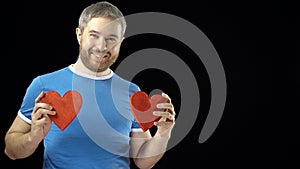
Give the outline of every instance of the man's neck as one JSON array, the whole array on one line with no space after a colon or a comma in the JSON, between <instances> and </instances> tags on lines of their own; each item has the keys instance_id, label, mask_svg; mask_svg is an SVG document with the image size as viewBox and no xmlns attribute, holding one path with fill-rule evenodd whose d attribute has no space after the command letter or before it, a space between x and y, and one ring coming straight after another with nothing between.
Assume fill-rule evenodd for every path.
<instances>
[{"instance_id":1,"label":"man's neck","mask_svg":"<svg viewBox=\"0 0 300 169\"><path fill-rule=\"evenodd\" d=\"M74 69L75 71L80 73L85 74L92 76L103 76L107 75L111 73L111 69L109 69L109 68L103 71L99 72L95 72L88 69L84 66L82 62L78 61L77 62L71 65Z\"/></svg>"}]
</instances>

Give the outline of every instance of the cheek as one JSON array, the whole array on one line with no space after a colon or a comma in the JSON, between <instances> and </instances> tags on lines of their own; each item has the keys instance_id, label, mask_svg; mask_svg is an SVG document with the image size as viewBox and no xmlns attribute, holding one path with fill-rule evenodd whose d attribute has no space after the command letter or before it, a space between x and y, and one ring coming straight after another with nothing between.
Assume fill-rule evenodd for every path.
<instances>
[{"instance_id":1,"label":"cheek","mask_svg":"<svg viewBox=\"0 0 300 169\"><path fill-rule=\"evenodd\" d=\"M119 49L115 49L112 51L112 55L111 59L114 63L118 58L119 54Z\"/></svg>"},{"instance_id":2,"label":"cheek","mask_svg":"<svg viewBox=\"0 0 300 169\"><path fill-rule=\"evenodd\" d=\"M92 46L92 42L88 40L82 40L81 46L82 44L83 48L90 48L88 47Z\"/></svg>"},{"instance_id":3,"label":"cheek","mask_svg":"<svg viewBox=\"0 0 300 169\"><path fill-rule=\"evenodd\" d=\"M95 46L96 41L91 38L90 38L86 36L82 36L81 43L82 46L83 44L84 48L89 48L93 46L94 44Z\"/></svg>"},{"instance_id":4,"label":"cheek","mask_svg":"<svg viewBox=\"0 0 300 169\"><path fill-rule=\"evenodd\" d=\"M119 54L120 49L118 48L120 47L115 47L113 50L113 51L115 54Z\"/></svg>"},{"instance_id":5,"label":"cheek","mask_svg":"<svg viewBox=\"0 0 300 169\"><path fill-rule=\"evenodd\" d=\"M119 54L120 49L119 46L116 46L114 47L110 50L112 54L113 56L114 54L114 56Z\"/></svg>"}]
</instances>

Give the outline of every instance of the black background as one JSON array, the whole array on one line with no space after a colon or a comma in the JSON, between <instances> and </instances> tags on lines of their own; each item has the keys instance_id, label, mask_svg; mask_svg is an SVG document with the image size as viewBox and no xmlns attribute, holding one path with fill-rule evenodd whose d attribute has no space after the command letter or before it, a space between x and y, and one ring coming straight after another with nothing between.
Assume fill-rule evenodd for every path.
<instances>
[{"instance_id":1,"label":"black background","mask_svg":"<svg viewBox=\"0 0 300 169\"><path fill-rule=\"evenodd\" d=\"M110 1L120 8L125 15L141 12L164 12L178 16L194 24L208 37L220 56L225 70L228 88L226 105L222 119L213 135L206 142L199 144L198 138L209 108L210 90L209 80L201 61L187 46L171 38L158 35L141 35L125 39L122 45L120 58L112 68L116 67L125 57L136 51L146 48L154 47L171 51L184 60L193 72L198 84L201 97L201 103L197 120L192 129L180 143L168 151L154 168L205 168L209 169L230 168L290 168L295 162L296 157L292 153L299 144L294 140L297 133L293 132L297 125L292 117L296 112L292 105L297 102L286 94L298 94L294 87L299 85L295 72L299 71L297 60L293 52L300 53L295 47L299 46L298 36L295 32L299 19L295 5L276 1L170 1L146 0L142 1L134 0L123 1ZM24 1L16 3L1 4L2 12L2 53L2 91L1 122L0 163L2 168L15 168L20 167L41 169L43 148L41 147L29 158L13 161L4 156L4 136L16 115L27 87L33 78L38 75L62 68L76 61L78 52L78 47L75 35L78 17L82 9L94 1L47 1L35 2ZM132 80L142 86L142 90L149 91L155 88L160 88L170 95L177 111L180 107L180 92L174 79L166 73L155 70L149 70L140 73Z\"/></svg>"}]
</instances>

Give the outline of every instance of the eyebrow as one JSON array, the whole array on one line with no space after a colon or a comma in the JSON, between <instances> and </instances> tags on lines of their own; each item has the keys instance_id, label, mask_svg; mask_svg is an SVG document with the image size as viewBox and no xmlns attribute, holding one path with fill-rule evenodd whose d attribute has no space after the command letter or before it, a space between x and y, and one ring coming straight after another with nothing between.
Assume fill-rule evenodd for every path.
<instances>
[{"instance_id":1,"label":"eyebrow","mask_svg":"<svg viewBox=\"0 0 300 169\"><path fill-rule=\"evenodd\" d=\"M97 31L93 30L90 30L89 33L100 34L101 36L101 33ZM116 38L120 38L118 36L114 34L113 34L108 35Z\"/></svg>"}]
</instances>

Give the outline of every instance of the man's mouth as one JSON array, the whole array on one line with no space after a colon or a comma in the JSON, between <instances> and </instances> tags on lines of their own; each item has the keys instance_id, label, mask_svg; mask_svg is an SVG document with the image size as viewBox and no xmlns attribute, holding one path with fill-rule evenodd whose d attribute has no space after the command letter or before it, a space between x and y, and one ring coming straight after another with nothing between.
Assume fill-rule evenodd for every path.
<instances>
[{"instance_id":1,"label":"man's mouth","mask_svg":"<svg viewBox=\"0 0 300 169\"><path fill-rule=\"evenodd\" d=\"M106 54L97 54L93 53L93 55L97 58L105 58L109 56Z\"/></svg>"}]
</instances>

